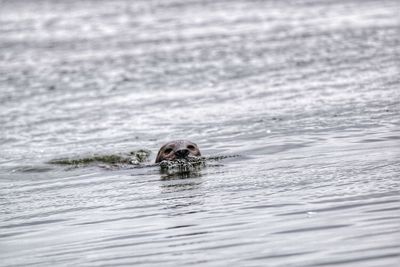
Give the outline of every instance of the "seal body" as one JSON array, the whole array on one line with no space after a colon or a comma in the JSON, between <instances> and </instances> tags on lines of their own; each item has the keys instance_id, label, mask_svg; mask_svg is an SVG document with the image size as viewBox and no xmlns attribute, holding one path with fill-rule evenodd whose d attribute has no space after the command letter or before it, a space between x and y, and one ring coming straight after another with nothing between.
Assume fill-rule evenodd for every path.
<instances>
[{"instance_id":1,"label":"seal body","mask_svg":"<svg viewBox=\"0 0 400 267\"><path fill-rule=\"evenodd\" d=\"M192 157L201 156L200 150L196 144L190 141L184 140L174 140L176 141L171 141L163 145L160 149L157 155L156 160L155 162L158 163L162 161L171 161L179 159L184 159Z\"/></svg>"}]
</instances>

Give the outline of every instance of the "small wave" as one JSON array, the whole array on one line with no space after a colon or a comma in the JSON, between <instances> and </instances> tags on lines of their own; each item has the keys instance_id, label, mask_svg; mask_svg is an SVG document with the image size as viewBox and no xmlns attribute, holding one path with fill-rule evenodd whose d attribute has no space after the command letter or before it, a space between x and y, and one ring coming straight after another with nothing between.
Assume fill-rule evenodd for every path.
<instances>
[{"instance_id":1,"label":"small wave","mask_svg":"<svg viewBox=\"0 0 400 267\"><path fill-rule=\"evenodd\" d=\"M69 158L55 159L48 162L48 163L52 164L73 166L77 167L90 165L94 163L97 164L102 164L100 163L111 165L127 164L136 165L147 161L151 153L149 150L140 149L142 150L132 151L127 154L121 154L99 155L94 155L86 157L80 158Z\"/></svg>"}]
</instances>

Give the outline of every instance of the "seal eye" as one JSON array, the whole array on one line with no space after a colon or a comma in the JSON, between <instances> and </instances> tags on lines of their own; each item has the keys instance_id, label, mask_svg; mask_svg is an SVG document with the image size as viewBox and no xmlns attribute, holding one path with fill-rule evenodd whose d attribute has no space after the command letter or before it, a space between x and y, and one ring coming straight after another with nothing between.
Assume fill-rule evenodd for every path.
<instances>
[{"instance_id":1,"label":"seal eye","mask_svg":"<svg viewBox=\"0 0 400 267\"><path fill-rule=\"evenodd\" d=\"M169 148L165 150L164 153L165 154L169 154L169 153L173 151L171 150L173 149Z\"/></svg>"},{"instance_id":2,"label":"seal eye","mask_svg":"<svg viewBox=\"0 0 400 267\"><path fill-rule=\"evenodd\" d=\"M193 145L189 145L186 147L190 150L195 150L195 147Z\"/></svg>"}]
</instances>

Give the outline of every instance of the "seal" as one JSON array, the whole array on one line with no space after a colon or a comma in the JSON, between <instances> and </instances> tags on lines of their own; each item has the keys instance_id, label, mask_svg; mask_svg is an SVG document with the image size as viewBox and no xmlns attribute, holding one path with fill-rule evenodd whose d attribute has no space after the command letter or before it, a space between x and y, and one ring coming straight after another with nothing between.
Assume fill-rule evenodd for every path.
<instances>
[{"instance_id":1,"label":"seal","mask_svg":"<svg viewBox=\"0 0 400 267\"><path fill-rule=\"evenodd\" d=\"M176 141L171 141L163 145L160 149L158 153L156 158L155 163L158 163L164 161L171 161L181 159L186 159L192 157L196 157L201 156L200 150L196 144L190 141L184 140L174 140Z\"/></svg>"}]
</instances>

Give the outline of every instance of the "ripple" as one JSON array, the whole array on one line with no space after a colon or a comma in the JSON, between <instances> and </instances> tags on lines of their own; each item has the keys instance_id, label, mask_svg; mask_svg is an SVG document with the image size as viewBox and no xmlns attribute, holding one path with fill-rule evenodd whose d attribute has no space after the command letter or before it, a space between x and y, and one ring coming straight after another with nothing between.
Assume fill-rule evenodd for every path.
<instances>
[{"instance_id":1,"label":"ripple","mask_svg":"<svg viewBox=\"0 0 400 267\"><path fill-rule=\"evenodd\" d=\"M318 264L312 265L310 266L317 266L336 265L350 264L354 263L365 262L371 263L371 261L383 259L394 259L393 264L397 261L399 256L400 256L400 253L387 253L389 254L385 254L370 256L365 256L354 258L347 259L343 260L335 260L323 262L318 262Z\"/></svg>"},{"instance_id":2,"label":"ripple","mask_svg":"<svg viewBox=\"0 0 400 267\"><path fill-rule=\"evenodd\" d=\"M299 233L304 232L315 231L331 229L347 227L351 226L351 224L344 224L340 225L330 225L319 227L312 227L308 228L296 229L284 231L276 232L272 234L284 234Z\"/></svg>"},{"instance_id":3,"label":"ripple","mask_svg":"<svg viewBox=\"0 0 400 267\"><path fill-rule=\"evenodd\" d=\"M65 218L64 220L58 219L50 219L48 220L33 221L29 222L16 224L11 224L0 226L0 228L5 229L13 228L26 227L39 225L46 224L50 224L67 221Z\"/></svg>"}]
</instances>

